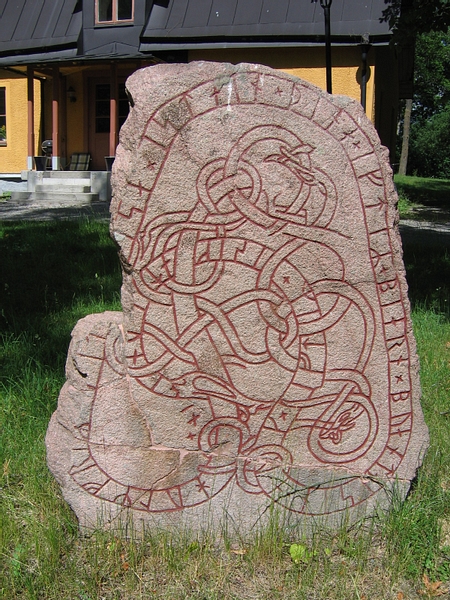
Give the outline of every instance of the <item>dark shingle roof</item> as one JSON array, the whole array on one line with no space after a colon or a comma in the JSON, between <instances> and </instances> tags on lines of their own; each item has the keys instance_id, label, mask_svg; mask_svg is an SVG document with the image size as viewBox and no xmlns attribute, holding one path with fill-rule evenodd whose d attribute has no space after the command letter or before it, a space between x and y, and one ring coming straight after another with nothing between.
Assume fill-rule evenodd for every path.
<instances>
[{"instance_id":1,"label":"dark shingle roof","mask_svg":"<svg viewBox=\"0 0 450 600\"><path fill-rule=\"evenodd\" d=\"M196 0L156 0L146 27L143 33L141 49L154 50L165 48L209 46L210 47L231 46L268 45L288 43L323 43L324 31L324 14L319 2L307 0ZM382 20L382 13L385 8L385 0L333 0L331 8L331 32L333 42L360 41L362 34L369 34L371 41L386 42L390 36L389 24Z\"/></svg>"},{"instance_id":2,"label":"dark shingle roof","mask_svg":"<svg viewBox=\"0 0 450 600\"><path fill-rule=\"evenodd\" d=\"M24 49L41 51L46 48L66 50L70 47L76 47L77 42L80 35L82 23L82 13L74 11L78 0L0 0L0 53L5 52L11 53L20 52Z\"/></svg>"}]
</instances>

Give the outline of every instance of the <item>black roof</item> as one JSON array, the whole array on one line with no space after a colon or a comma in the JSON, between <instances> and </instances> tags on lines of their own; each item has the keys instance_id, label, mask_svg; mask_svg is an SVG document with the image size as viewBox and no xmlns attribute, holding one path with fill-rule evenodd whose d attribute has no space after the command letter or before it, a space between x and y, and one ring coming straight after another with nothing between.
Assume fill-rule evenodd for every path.
<instances>
[{"instance_id":1,"label":"black roof","mask_svg":"<svg viewBox=\"0 0 450 600\"><path fill-rule=\"evenodd\" d=\"M323 43L324 33L324 12L319 2L307 0L172 0L168 2L157 0L154 4L146 27L142 35L141 50L157 50L165 48L181 48L245 46L291 45ZM386 43L390 37L389 24L382 19L382 11L386 8L384 0L333 0L331 8L331 33L333 42L360 42L362 34L368 34L372 42Z\"/></svg>"},{"instance_id":2,"label":"black roof","mask_svg":"<svg viewBox=\"0 0 450 600\"><path fill-rule=\"evenodd\" d=\"M13 53L24 49L41 51L46 48L66 50L71 47L76 47L81 32L82 22L82 14L77 5L77 0L0 0L0 53L6 52Z\"/></svg>"},{"instance_id":3,"label":"black roof","mask_svg":"<svg viewBox=\"0 0 450 600\"><path fill-rule=\"evenodd\" d=\"M198 48L290 46L323 44L324 35L324 15L320 3L312 0L135 0L135 27L97 27L86 24L93 21L93 16L85 11L93 11L94 0L0 0L0 66L70 60L92 60L96 56L112 58L141 58L157 51ZM363 34L369 35L371 43L387 43L390 37L389 25L381 19L386 0L333 0L331 8L331 31L333 43L359 43ZM136 15L139 8L143 15Z\"/></svg>"}]
</instances>

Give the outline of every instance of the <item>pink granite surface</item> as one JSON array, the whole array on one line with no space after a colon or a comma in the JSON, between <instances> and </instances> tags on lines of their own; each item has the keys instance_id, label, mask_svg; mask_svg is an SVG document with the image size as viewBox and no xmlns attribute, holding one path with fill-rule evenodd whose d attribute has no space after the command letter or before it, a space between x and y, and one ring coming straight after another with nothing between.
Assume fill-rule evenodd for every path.
<instances>
[{"instance_id":1,"label":"pink granite surface","mask_svg":"<svg viewBox=\"0 0 450 600\"><path fill-rule=\"evenodd\" d=\"M83 527L135 525L247 531L265 522L273 504L286 522L308 528L320 521L335 527L343 518L352 521L389 502L393 487L404 496L428 445L428 433L421 414L418 362L411 326L400 240L397 230L396 196L387 154L359 104L345 97L331 96L301 80L259 65L234 65L200 62L187 65L159 65L136 72L126 83L134 104L122 129L114 169L111 232L119 246L123 269L122 312L91 315L76 324L67 362L67 379L47 433L48 463Z\"/></svg>"}]
</instances>

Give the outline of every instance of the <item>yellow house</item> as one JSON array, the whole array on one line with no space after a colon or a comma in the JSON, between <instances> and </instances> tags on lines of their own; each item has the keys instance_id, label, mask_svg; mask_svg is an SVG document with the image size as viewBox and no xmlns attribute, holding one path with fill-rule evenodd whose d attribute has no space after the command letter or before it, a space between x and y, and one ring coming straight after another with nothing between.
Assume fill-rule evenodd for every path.
<instances>
[{"instance_id":1,"label":"yellow house","mask_svg":"<svg viewBox=\"0 0 450 600\"><path fill-rule=\"evenodd\" d=\"M17 173L26 168L27 146L27 113L28 109L27 94L27 79L20 73L0 69L0 172L7 173ZM34 133L35 141L39 139L41 100L39 87L37 85L34 89L33 105L34 115ZM36 155L40 153L37 142L34 147Z\"/></svg>"},{"instance_id":2,"label":"yellow house","mask_svg":"<svg viewBox=\"0 0 450 600\"><path fill-rule=\"evenodd\" d=\"M105 157L114 157L119 130L128 112L125 79L138 68L160 62L188 62L194 60L261 63L300 77L324 89L328 88L326 50L327 39L331 48L331 80L333 93L343 94L362 102L369 117L374 123L384 144L392 151L395 146L399 77L398 62L395 52L389 45L391 35L388 24L382 20L385 0L319 0L164 0L55 0L51 3L40 0L34 0L32 10L25 9L26 0L6 0L0 14L3 35L0 40L0 174L11 174L34 169L43 141L50 140L47 146L52 170L64 169L73 153L89 153L91 171L106 170ZM329 5L331 36L325 36L326 9ZM399 73L404 79L412 77L409 71Z\"/></svg>"}]
</instances>

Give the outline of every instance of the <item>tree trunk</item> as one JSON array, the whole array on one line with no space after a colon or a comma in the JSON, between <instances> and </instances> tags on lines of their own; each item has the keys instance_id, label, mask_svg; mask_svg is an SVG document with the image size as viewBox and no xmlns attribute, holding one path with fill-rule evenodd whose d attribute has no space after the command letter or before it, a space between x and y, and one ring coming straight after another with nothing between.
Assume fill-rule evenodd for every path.
<instances>
[{"instance_id":1,"label":"tree trunk","mask_svg":"<svg viewBox=\"0 0 450 600\"><path fill-rule=\"evenodd\" d=\"M409 145L410 129L411 116L412 106L412 99L407 99L406 102L404 115L403 134L401 154L400 160L399 171L398 170L399 175L406 175L407 167Z\"/></svg>"}]
</instances>

